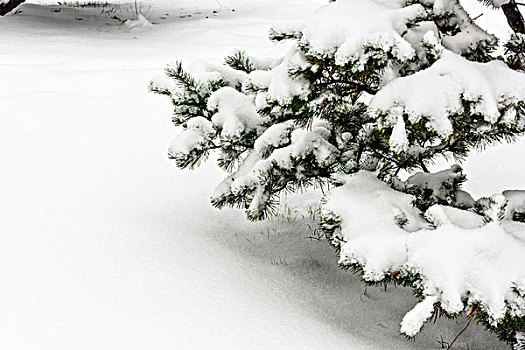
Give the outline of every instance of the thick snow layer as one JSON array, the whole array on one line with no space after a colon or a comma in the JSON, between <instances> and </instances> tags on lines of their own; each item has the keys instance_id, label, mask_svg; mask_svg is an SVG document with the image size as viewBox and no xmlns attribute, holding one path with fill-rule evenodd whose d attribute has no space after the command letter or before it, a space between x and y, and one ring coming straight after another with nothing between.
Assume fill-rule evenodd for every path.
<instances>
[{"instance_id":1,"label":"thick snow layer","mask_svg":"<svg viewBox=\"0 0 525 350\"><path fill-rule=\"evenodd\" d=\"M507 190L502 193L505 198L508 202L506 209L508 217L514 213L525 213L525 190Z\"/></svg>"},{"instance_id":2,"label":"thick snow layer","mask_svg":"<svg viewBox=\"0 0 525 350\"><path fill-rule=\"evenodd\" d=\"M281 104L285 104L295 97L300 97L308 93L308 82L300 78L291 78L289 74L290 67L303 67L305 63L303 55L296 47L292 47L284 58L274 66L266 67L269 70L256 70L250 73L245 84L251 85L260 89L264 89L267 91L258 92L256 99L256 104L259 109L266 105L267 100L271 100L276 101Z\"/></svg>"},{"instance_id":3,"label":"thick snow layer","mask_svg":"<svg viewBox=\"0 0 525 350\"><path fill-rule=\"evenodd\" d=\"M130 31L120 20L133 19L133 7L118 0L118 6L92 9L22 4L20 13L0 18L0 100L0 157L2 164L0 194L0 348L13 350L40 349L379 349L438 349L440 336L450 340L463 328L465 320L449 321L439 320L410 343L398 335L400 318L416 304L409 289L398 288L385 293L379 289L364 289L357 276L338 270L334 253L325 242L307 238L312 230L298 220L283 218L269 226L246 223L241 212L212 210L208 197L221 173L210 165L197 172L178 171L165 155L174 131L169 120L172 108L166 99L147 93L147 85L153 75L161 73L166 63L177 57L186 62L208 60L219 64L235 45L257 56L274 57L284 48L272 46L266 39L269 22L311 13L325 1L260 1L220 0L221 5L213 0L143 1L152 27ZM479 160L470 168L479 177L474 189L481 192L485 186L503 186L511 179L517 188L523 188L520 166L523 144L499 149L488 157L501 161L492 171L506 167L498 176L485 176L486 160ZM473 324L460 338L458 347L501 349L505 347ZM308 199L301 195L294 204L303 205Z\"/></svg>"},{"instance_id":4,"label":"thick snow layer","mask_svg":"<svg viewBox=\"0 0 525 350\"><path fill-rule=\"evenodd\" d=\"M250 99L245 95L230 87L223 87L212 94L208 101L208 109L217 111L212 118L213 125L221 129L221 136L228 137L240 136L243 132L251 130L260 130L263 119L258 114L255 107Z\"/></svg>"},{"instance_id":5,"label":"thick snow layer","mask_svg":"<svg viewBox=\"0 0 525 350\"><path fill-rule=\"evenodd\" d=\"M293 33L302 32L301 43L308 44L311 54L322 56L334 56L338 64L344 64L352 59L357 59L362 49L363 45L367 44L384 48L386 52L390 48L401 61L414 56L414 51L410 44L400 36L407 29L405 25L406 21L419 15L424 11L421 5L415 5L400 9L401 1L347 0L341 0L322 8L313 16L304 21L274 24L273 28L276 32ZM353 20L347 20L350 13Z\"/></svg>"},{"instance_id":6,"label":"thick snow layer","mask_svg":"<svg viewBox=\"0 0 525 350\"><path fill-rule=\"evenodd\" d=\"M442 308L451 315L465 310L465 304L481 303L481 307L496 324L508 313L520 316L525 314L525 300L513 292L514 287L525 280L525 240L506 230L507 226L496 221L486 224L481 216L469 211L436 206L430 208L424 215L436 226L433 230L421 219L421 213L412 206L412 196L391 189L383 182L377 179L373 173L363 171L355 175L347 176L345 185L332 191L326 205L327 209L339 215L342 220L340 236L342 242L340 262L344 264L358 264L363 266L363 279L371 281L381 281L387 274L398 273L420 274L420 283L425 299L404 317L401 331L409 336L417 334L424 322L431 314L433 304L439 301ZM517 231L525 232L525 224L515 223L522 226ZM397 220L400 216L406 220L401 226ZM509 198L523 196L508 192Z\"/></svg>"},{"instance_id":7,"label":"thick snow layer","mask_svg":"<svg viewBox=\"0 0 525 350\"><path fill-rule=\"evenodd\" d=\"M246 78L246 73L234 69L228 66L221 64L214 64L207 62L198 61L196 62L191 61L189 62L183 62L183 69L187 72L199 82L203 84L211 80L214 80L222 78L226 80L232 87L242 83Z\"/></svg>"},{"instance_id":8,"label":"thick snow layer","mask_svg":"<svg viewBox=\"0 0 525 350\"><path fill-rule=\"evenodd\" d=\"M255 142L254 146L254 150L263 156L267 152L272 150L285 144L290 142L290 135L294 127L292 122L283 122L285 123L275 124L269 127Z\"/></svg>"},{"instance_id":9,"label":"thick snow layer","mask_svg":"<svg viewBox=\"0 0 525 350\"><path fill-rule=\"evenodd\" d=\"M187 129L183 131L180 135L173 140L170 147L170 151L174 154L187 154L194 150L198 150L206 147L215 135L212 122L203 117L196 117L189 120L187 124Z\"/></svg>"},{"instance_id":10,"label":"thick snow layer","mask_svg":"<svg viewBox=\"0 0 525 350\"><path fill-rule=\"evenodd\" d=\"M429 68L407 77L401 77L391 82L377 93L371 101L371 108L378 110L377 114L386 113L398 115L399 108L408 115L411 122L416 122L423 117L428 117L427 127L437 132L443 137L449 136L452 131L452 123L447 116L464 112L464 107L461 100L476 101L482 96L484 97L474 107L473 113L479 113L488 123L495 123L501 115L500 109L512 105L512 101L525 100L525 74L510 70L503 62L477 63L471 62L449 51L445 51L440 59ZM515 122L516 114L514 118L510 117L508 122Z\"/></svg>"},{"instance_id":11,"label":"thick snow layer","mask_svg":"<svg viewBox=\"0 0 525 350\"><path fill-rule=\"evenodd\" d=\"M405 128L405 124L403 118L402 113L398 113L397 118L396 124L394 126L389 142L390 148L395 152L399 152L406 151L408 147L408 142L407 133Z\"/></svg>"}]
</instances>

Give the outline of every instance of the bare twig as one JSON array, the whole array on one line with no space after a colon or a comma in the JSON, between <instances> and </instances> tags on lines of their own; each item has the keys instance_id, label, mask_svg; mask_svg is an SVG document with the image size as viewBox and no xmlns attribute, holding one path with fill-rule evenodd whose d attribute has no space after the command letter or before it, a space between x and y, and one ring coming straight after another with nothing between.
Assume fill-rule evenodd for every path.
<instances>
[{"instance_id":1,"label":"bare twig","mask_svg":"<svg viewBox=\"0 0 525 350\"><path fill-rule=\"evenodd\" d=\"M481 304L479 303L475 309L470 316L469 320L465 327L459 332L450 344L447 349L448 350L450 350L455 342L461 335L469 326L476 313L479 309Z\"/></svg>"}]
</instances>

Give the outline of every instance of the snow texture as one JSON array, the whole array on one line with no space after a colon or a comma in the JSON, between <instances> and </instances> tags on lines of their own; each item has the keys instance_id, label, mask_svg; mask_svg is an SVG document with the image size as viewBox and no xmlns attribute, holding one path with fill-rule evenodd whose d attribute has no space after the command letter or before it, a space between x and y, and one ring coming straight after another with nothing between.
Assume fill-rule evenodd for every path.
<instances>
[{"instance_id":1,"label":"snow texture","mask_svg":"<svg viewBox=\"0 0 525 350\"><path fill-rule=\"evenodd\" d=\"M363 52L363 46L368 45L382 48L386 51L391 51L402 61L414 56L414 48L400 36L407 29L405 23L410 19L420 15L424 10L419 4L400 9L403 1L342 0L323 7L313 16L303 21L276 24L271 28L277 32L302 34L300 44L308 47L309 54L322 57L327 56L335 57L337 64L343 65L349 61L359 59ZM350 13L353 20L347 20Z\"/></svg>"},{"instance_id":2,"label":"snow texture","mask_svg":"<svg viewBox=\"0 0 525 350\"><path fill-rule=\"evenodd\" d=\"M170 148L170 153L174 156L190 154L189 153L194 150L199 150L204 148L209 145L210 142L215 135L212 122L211 122L203 117L196 117L189 120L187 124L187 128L177 137L172 142Z\"/></svg>"},{"instance_id":3,"label":"snow texture","mask_svg":"<svg viewBox=\"0 0 525 350\"><path fill-rule=\"evenodd\" d=\"M398 113L397 120L389 140L390 148L395 152L399 153L408 150L408 140L402 113Z\"/></svg>"},{"instance_id":4,"label":"snow texture","mask_svg":"<svg viewBox=\"0 0 525 350\"><path fill-rule=\"evenodd\" d=\"M262 119L258 114L255 107L250 99L245 95L230 87L223 87L212 94L208 101L208 109L217 111L212 118L213 125L221 130L221 136L225 138L239 136L244 132L248 130L261 130Z\"/></svg>"},{"instance_id":5,"label":"snow texture","mask_svg":"<svg viewBox=\"0 0 525 350\"><path fill-rule=\"evenodd\" d=\"M454 132L454 119L467 113L483 120L477 132L483 133L488 125L499 123L523 125L518 103L525 100L525 81L522 74L511 70L502 62L477 63L465 59L483 42L491 42L494 38L475 25L457 3L449 1L428 1L436 15L455 13L462 29L458 35L440 35L432 21L423 22L417 29L407 28L407 22L424 16L426 12L422 5L405 6L403 1L341 0L323 7L307 19L273 25L272 35L286 35L298 39L281 61L275 61L247 74L241 73L237 82L246 94L227 86L213 93L208 102L208 109L218 110L212 118L213 126L221 131L221 138L238 137L247 130L256 130L258 136L253 151L246 156L237 170L218 186L213 200L234 196L244 198L248 215L254 217L273 201L266 180L283 172L295 172L291 177L301 180L308 169L295 166L297 160L312 157L317 166L329 168L336 160L337 149L328 141L332 129L328 123L314 118L311 129L294 128L290 123L276 124L267 130L257 112L272 103L287 105L295 98L303 99L308 92L308 83L289 73L295 69L315 69L306 63L305 56L334 59L337 65L364 65L368 58L368 49L373 48L393 56L400 65L409 65L415 56L430 55L427 68L404 77L392 67L386 67L378 93L362 99L380 127L392 128L388 142L394 153L423 153L424 147L410 147L407 125L424 121L424 126L446 141ZM507 221L523 209L521 194L510 193L493 195L487 201L488 209L484 217L472 211L475 201L467 192L452 190L456 181L463 181L459 166L434 174L415 174L400 186L420 188L439 203L452 201L456 208L435 204L423 213L414 207L415 197L392 190L370 173L362 172L346 179L346 184L329 195L327 209L341 218L341 265L359 265L367 282L379 282L392 275L418 276L414 285L425 298L402 321L402 332L410 336L417 334L437 303L449 314L455 315L478 302L495 325L507 314L521 313L522 296L513 294L513 285L525 277L519 268L510 269L504 274L497 274L501 267L514 260L524 264L525 248L519 232L523 229ZM218 70L207 70L198 78L222 77ZM504 207L507 211L502 219L500 214Z\"/></svg>"},{"instance_id":6,"label":"snow texture","mask_svg":"<svg viewBox=\"0 0 525 350\"><path fill-rule=\"evenodd\" d=\"M282 146L290 142L290 135L294 127L292 122L287 122L283 123L275 124L271 126L255 141L254 148L255 151L264 156L269 154L274 149Z\"/></svg>"},{"instance_id":7,"label":"snow texture","mask_svg":"<svg viewBox=\"0 0 525 350\"><path fill-rule=\"evenodd\" d=\"M473 112L479 114L489 123L495 123L502 114L502 110L516 111L513 103L518 100L525 101L525 80L523 74L509 69L504 63L496 61L485 63L471 62L447 50L441 58L429 68L409 76L396 79L379 91L372 99L370 106L379 115L385 113L395 118L400 112L408 115L410 123L416 123L423 117L429 118L425 125L430 129L435 131L443 138L449 137L453 130L450 116L464 112L463 100L470 101L480 101L475 104ZM508 122L525 123L525 121L518 121L515 113L507 114ZM428 103L430 98L433 103Z\"/></svg>"},{"instance_id":8,"label":"snow texture","mask_svg":"<svg viewBox=\"0 0 525 350\"><path fill-rule=\"evenodd\" d=\"M262 92L258 92L256 99L257 108L263 108L266 104L267 100L277 101L279 104L283 105L289 102L295 97L301 97L308 93L308 82L300 79L290 77L289 72L290 68L295 67L302 67L305 63L302 53L293 46L279 64L273 66L268 70L256 70L250 73L245 83L263 90Z\"/></svg>"},{"instance_id":9,"label":"snow texture","mask_svg":"<svg viewBox=\"0 0 525 350\"><path fill-rule=\"evenodd\" d=\"M511 232L506 224L508 220L486 223L482 217L470 211L436 205L425 211L425 216L436 228L431 228L412 205L413 198L409 195L393 190L369 172L362 171L355 175L347 176L345 185L332 191L325 207L342 218L340 237L342 242L340 264L359 264L363 269L363 278L368 281L380 281L390 274L418 274L417 286L426 298L406 315L402 323L401 331L409 336L414 336L429 316L433 305L438 302L447 313L456 314L466 309L470 304L481 303L481 307L489 316L494 324L502 320L506 313L518 316L525 314L525 299L513 291L514 285L525 279L525 241ZM520 207L523 196L521 192L507 192L513 207ZM525 230L525 224L512 222L513 229ZM396 218L401 216L407 220L403 225L399 225Z\"/></svg>"},{"instance_id":10,"label":"snow texture","mask_svg":"<svg viewBox=\"0 0 525 350\"><path fill-rule=\"evenodd\" d=\"M130 30L118 20L101 14L101 8L72 8L47 1L48 7L27 2L18 14L0 18L1 123L0 158L4 166L0 190L0 267L1 349L223 349L437 349L436 340L441 335L450 339L464 326L462 319L458 323L438 321L435 329L427 329L411 343L398 336L398 319L415 304L409 289L398 288L387 293L370 287L365 297L360 279L336 268L333 252L325 243L305 238L309 228L296 220L287 225L277 221L266 233L267 226L247 223L241 214L230 211L217 212L209 207L208 196L221 172L211 165L192 173L176 170L165 160L166 141L174 135L167 118L172 106L146 91L146 83L176 55L187 63L205 59L219 63L235 41L235 45L270 58L283 51L267 42L268 22L305 16L326 2L322 1L259 1L221 0L222 8L215 1L193 0L142 2L151 9L146 16L155 24L146 30ZM515 188L523 188L521 158L525 144L519 143L467 160L473 178L471 190L477 193L513 182ZM498 348L502 344L473 324L462 337L473 348ZM210 125L202 120L189 127L204 142ZM124 19L132 13L124 1L118 0L117 17ZM248 173L262 157L254 151L245 162ZM286 256L288 266L272 266L270 260ZM175 148L187 151L196 146L193 142L180 142ZM415 216L405 228L418 229ZM508 25L496 19L493 23L502 28ZM508 231L518 223L504 222ZM242 81L243 77L231 76L230 81ZM489 162L499 165L487 170ZM297 205L306 201L303 195Z\"/></svg>"}]
</instances>

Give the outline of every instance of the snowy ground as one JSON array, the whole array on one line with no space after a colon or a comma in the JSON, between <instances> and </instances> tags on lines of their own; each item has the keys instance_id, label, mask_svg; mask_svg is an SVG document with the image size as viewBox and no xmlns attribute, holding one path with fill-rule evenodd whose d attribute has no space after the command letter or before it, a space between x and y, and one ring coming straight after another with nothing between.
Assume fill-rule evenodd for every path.
<instances>
[{"instance_id":1,"label":"snowy ground","mask_svg":"<svg viewBox=\"0 0 525 350\"><path fill-rule=\"evenodd\" d=\"M208 197L222 176L211 164L193 172L177 170L166 158L167 145L177 131L170 125L170 101L147 92L147 81L173 59L219 61L235 46L258 56L269 56L281 50L266 40L266 30L272 21L309 13L322 4L322 0L220 0L142 2L145 15L154 23L153 27L129 29L120 21L132 17L132 5L124 3L100 8L74 8L62 6L23 5L17 14L0 18L0 159L3 169L0 184L0 349L440 349L439 338L450 341L466 321L440 321L424 330L412 343L399 336L399 320L416 303L408 289L364 289L357 277L337 269L335 255L326 242L309 239L309 222L296 215L267 223L252 224L245 221L242 211L217 211L209 206ZM476 197L509 188L525 188L522 163L525 141L512 146L500 146L469 158L464 166L471 180L467 186ZM472 325L459 341L458 349L505 349L491 336ZM507 30L500 18L487 13L479 19L487 19L498 33Z\"/></svg>"}]
</instances>

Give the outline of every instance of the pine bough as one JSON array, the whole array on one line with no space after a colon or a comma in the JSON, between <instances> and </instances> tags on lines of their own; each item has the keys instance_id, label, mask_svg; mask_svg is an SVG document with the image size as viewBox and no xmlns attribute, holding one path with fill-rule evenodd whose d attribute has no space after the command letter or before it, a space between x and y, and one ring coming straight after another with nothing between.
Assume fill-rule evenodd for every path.
<instances>
[{"instance_id":1,"label":"pine bough","mask_svg":"<svg viewBox=\"0 0 525 350\"><path fill-rule=\"evenodd\" d=\"M274 25L270 31L270 39L291 41L291 49L278 59L258 59L237 51L227 58L224 65L198 64L187 66L178 61L166 68L167 77L154 80L150 87L152 91L169 96L175 109L173 122L184 130L171 144L169 155L181 168L196 166L212 152L217 152L218 165L229 174L213 193L212 202L216 207L235 206L244 209L250 220L265 219L275 211L281 193L317 184L331 184L332 190L325 196L321 226L339 254L341 267L359 272L366 284L394 283L412 287L421 302L402 319L400 331L410 338L418 333L426 321L439 314L454 317L464 313L476 318L515 348L524 341L525 324L525 191L513 190L475 200L460 187L466 178L458 164L438 173L429 173L426 166L440 156L462 159L472 150L500 141L511 141L525 132L525 74L510 68L514 59L523 53L524 36L514 35L507 45L507 59L494 59L492 53L498 44L497 39L477 26L456 0L339 0L323 7L308 19ZM399 178L402 173L413 174L403 181Z\"/></svg>"}]
</instances>

